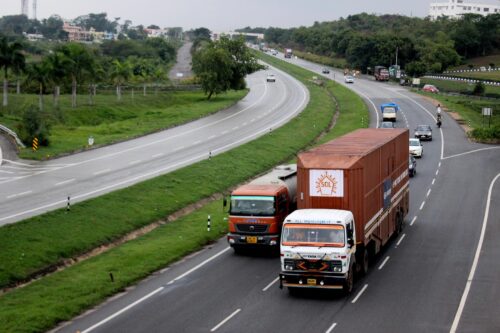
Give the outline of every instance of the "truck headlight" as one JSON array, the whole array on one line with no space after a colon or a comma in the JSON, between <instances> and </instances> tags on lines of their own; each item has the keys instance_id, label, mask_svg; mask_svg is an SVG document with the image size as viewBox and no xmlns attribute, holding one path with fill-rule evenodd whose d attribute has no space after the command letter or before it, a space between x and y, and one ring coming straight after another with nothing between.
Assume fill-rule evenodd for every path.
<instances>
[{"instance_id":1,"label":"truck headlight","mask_svg":"<svg viewBox=\"0 0 500 333\"><path fill-rule=\"evenodd\" d=\"M294 262L291 260L285 260L284 265L284 269L288 271L294 270L295 268Z\"/></svg>"},{"instance_id":2,"label":"truck headlight","mask_svg":"<svg viewBox=\"0 0 500 333\"><path fill-rule=\"evenodd\" d=\"M334 272L342 272L342 267L340 266L335 266L334 268Z\"/></svg>"}]
</instances>

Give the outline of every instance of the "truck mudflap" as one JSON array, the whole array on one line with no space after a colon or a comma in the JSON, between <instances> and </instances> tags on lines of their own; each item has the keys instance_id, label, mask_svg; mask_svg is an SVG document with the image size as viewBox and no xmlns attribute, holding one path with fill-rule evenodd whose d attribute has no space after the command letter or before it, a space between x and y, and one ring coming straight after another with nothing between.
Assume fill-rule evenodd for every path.
<instances>
[{"instance_id":1,"label":"truck mudflap","mask_svg":"<svg viewBox=\"0 0 500 333\"><path fill-rule=\"evenodd\" d=\"M333 289L343 289L346 279L346 274L311 274L299 273L283 272L279 274L280 288L286 287L299 288L310 288Z\"/></svg>"},{"instance_id":2,"label":"truck mudflap","mask_svg":"<svg viewBox=\"0 0 500 333\"><path fill-rule=\"evenodd\" d=\"M227 237L228 241L231 247L239 246L279 246L279 235L249 235L228 233Z\"/></svg>"}]
</instances>

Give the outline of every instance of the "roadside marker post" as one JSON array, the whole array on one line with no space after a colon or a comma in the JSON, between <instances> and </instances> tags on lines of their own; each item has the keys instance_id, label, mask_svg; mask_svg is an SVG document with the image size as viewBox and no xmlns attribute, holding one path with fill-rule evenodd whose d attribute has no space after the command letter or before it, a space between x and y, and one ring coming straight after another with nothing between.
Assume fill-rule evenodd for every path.
<instances>
[{"instance_id":1,"label":"roadside marker post","mask_svg":"<svg viewBox=\"0 0 500 333\"><path fill-rule=\"evenodd\" d=\"M66 211L69 212L70 210L70 196L68 196L67 199L67 204Z\"/></svg>"},{"instance_id":2,"label":"roadside marker post","mask_svg":"<svg viewBox=\"0 0 500 333\"><path fill-rule=\"evenodd\" d=\"M210 232L211 228L211 219L210 215L208 215L207 224L207 231Z\"/></svg>"},{"instance_id":3,"label":"roadside marker post","mask_svg":"<svg viewBox=\"0 0 500 333\"><path fill-rule=\"evenodd\" d=\"M36 152L38 149L38 143L39 145L38 138L36 137L34 138L33 139L32 144L32 148L33 152Z\"/></svg>"}]
</instances>

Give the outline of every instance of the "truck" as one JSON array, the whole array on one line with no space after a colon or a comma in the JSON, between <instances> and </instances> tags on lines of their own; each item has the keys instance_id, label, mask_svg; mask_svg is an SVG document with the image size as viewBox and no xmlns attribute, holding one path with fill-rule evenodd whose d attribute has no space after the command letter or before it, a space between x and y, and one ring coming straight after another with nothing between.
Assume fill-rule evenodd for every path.
<instances>
[{"instance_id":1,"label":"truck","mask_svg":"<svg viewBox=\"0 0 500 333\"><path fill-rule=\"evenodd\" d=\"M287 58L291 58L293 54L292 49L288 48L287 47L284 51L284 57Z\"/></svg>"},{"instance_id":2,"label":"truck","mask_svg":"<svg viewBox=\"0 0 500 333\"><path fill-rule=\"evenodd\" d=\"M284 219L280 244L281 271L279 275L280 288L286 287L292 292L300 288L339 289L348 294L352 291L355 273L364 274L368 271L369 261L391 238L402 231L404 221L409 209L408 145L409 137L409 129L396 129L389 131L381 129L359 129L306 152L299 154L297 164L297 209Z\"/></svg>"},{"instance_id":3,"label":"truck","mask_svg":"<svg viewBox=\"0 0 500 333\"><path fill-rule=\"evenodd\" d=\"M375 66L374 69L374 74L376 81L389 81L389 72L387 68L383 66Z\"/></svg>"},{"instance_id":4,"label":"truck","mask_svg":"<svg viewBox=\"0 0 500 333\"><path fill-rule=\"evenodd\" d=\"M380 107L382 115L383 121L389 121L396 122L397 118L397 114L400 110L399 106L395 103L390 102L392 103L386 103L381 105Z\"/></svg>"},{"instance_id":5,"label":"truck","mask_svg":"<svg viewBox=\"0 0 500 333\"><path fill-rule=\"evenodd\" d=\"M228 242L235 252L254 247L278 249L283 220L288 215L296 208L297 168L295 164L277 166L269 173L235 189L230 195L229 220L229 231L227 237Z\"/></svg>"}]
</instances>

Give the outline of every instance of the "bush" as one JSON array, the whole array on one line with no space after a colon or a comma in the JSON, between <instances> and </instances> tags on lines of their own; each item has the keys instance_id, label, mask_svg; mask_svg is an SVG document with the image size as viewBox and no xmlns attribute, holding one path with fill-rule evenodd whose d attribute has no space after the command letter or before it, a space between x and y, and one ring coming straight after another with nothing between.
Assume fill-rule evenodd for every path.
<instances>
[{"instance_id":1,"label":"bush","mask_svg":"<svg viewBox=\"0 0 500 333\"><path fill-rule=\"evenodd\" d=\"M482 140L500 140L500 125L490 127L474 129L471 134L475 139Z\"/></svg>"},{"instance_id":2,"label":"bush","mask_svg":"<svg viewBox=\"0 0 500 333\"><path fill-rule=\"evenodd\" d=\"M473 90L473 94L476 95L480 96L484 95L485 91L485 85L480 81L476 83Z\"/></svg>"},{"instance_id":3,"label":"bush","mask_svg":"<svg viewBox=\"0 0 500 333\"><path fill-rule=\"evenodd\" d=\"M50 126L41 112L33 105L24 111L23 116L22 123L18 126L18 130L20 138L27 146L31 146L34 138L38 138L39 145L44 146L49 146Z\"/></svg>"}]
</instances>

